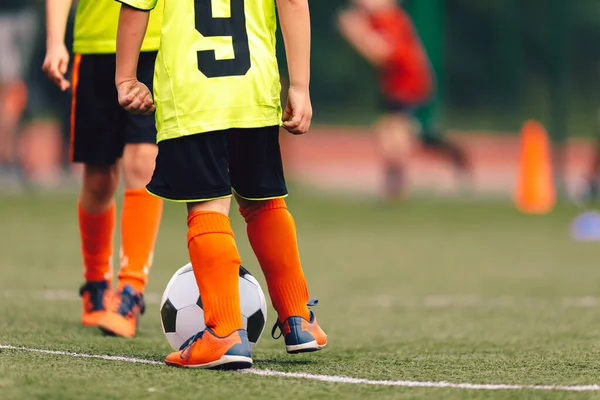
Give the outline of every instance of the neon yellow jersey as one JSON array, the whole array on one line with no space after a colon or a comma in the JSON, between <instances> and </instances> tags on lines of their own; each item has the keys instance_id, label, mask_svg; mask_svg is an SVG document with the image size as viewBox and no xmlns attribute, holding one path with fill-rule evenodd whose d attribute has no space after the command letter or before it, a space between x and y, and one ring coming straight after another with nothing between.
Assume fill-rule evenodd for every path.
<instances>
[{"instance_id":1,"label":"neon yellow jersey","mask_svg":"<svg viewBox=\"0 0 600 400\"><path fill-rule=\"evenodd\" d=\"M116 52L116 36L118 21L120 10L120 4L114 0L79 0L76 13L74 32L74 52L82 54L110 54ZM142 49L144 51L154 51L158 50L160 43L160 34L162 22L162 12L163 0L159 0L156 9L151 13L149 25Z\"/></svg>"},{"instance_id":2,"label":"neon yellow jersey","mask_svg":"<svg viewBox=\"0 0 600 400\"><path fill-rule=\"evenodd\" d=\"M274 0L165 0L161 44L155 69L154 98L157 107L156 118L159 141L190 135L233 128L252 128L281 125L280 83L275 45L276 19ZM157 0L120 0L138 9L149 10L156 6Z\"/></svg>"}]
</instances>

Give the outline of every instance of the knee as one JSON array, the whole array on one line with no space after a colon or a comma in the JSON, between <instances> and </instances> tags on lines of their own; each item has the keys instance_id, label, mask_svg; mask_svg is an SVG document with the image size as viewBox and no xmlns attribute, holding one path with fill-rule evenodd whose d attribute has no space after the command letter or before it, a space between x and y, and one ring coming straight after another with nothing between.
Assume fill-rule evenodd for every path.
<instances>
[{"instance_id":1,"label":"knee","mask_svg":"<svg viewBox=\"0 0 600 400\"><path fill-rule=\"evenodd\" d=\"M111 201L118 186L118 169L116 165L110 166L95 166L85 165L84 170L82 195L90 202L99 205L105 204Z\"/></svg>"},{"instance_id":2,"label":"knee","mask_svg":"<svg viewBox=\"0 0 600 400\"><path fill-rule=\"evenodd\" d=\"M417 133L413 121L408 117L400 115L391 116L385 117L379 125L377 131L378 133L379 145L384 154L388 153L392 156L396 156L400 153L410 152L414 146Z\"/></svg>"},{"instance_id":3,"label":"knee","mask_svg":"<svg viewBox=\"0 0 600 400\"><path fill-rule=\"evenodd\" d=\"M198 212L214 212L222 214L228 216L230 210L231 198L227 197L203 202L195 202L187 203L188 213L189 218L193 213Z\"/></svg>"},{"instance_id":4,"label":"knee","mask_svg":"<svg viewBox=\"0 0 600 400\"><path fill-rule=\"evenodd\" d=\"M140 144L138 145L129 145L124 152L123 160L123 164L125 183L128 188L138 188L146 186L149 182L151 180L154 169L157 152L157 146L150 144Z\"/></svg>"}]
</instances>

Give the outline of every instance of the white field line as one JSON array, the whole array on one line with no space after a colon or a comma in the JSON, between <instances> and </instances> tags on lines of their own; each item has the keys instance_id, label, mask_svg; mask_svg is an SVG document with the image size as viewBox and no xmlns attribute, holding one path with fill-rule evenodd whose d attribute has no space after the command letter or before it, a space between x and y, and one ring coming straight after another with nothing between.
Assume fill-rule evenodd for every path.
<instances>
[{"instance_id":1,"label":"white field line","mask_svg":"<svg viewBox=\"0 0 600 400\"><path fill-rule=\"evenodd\" d=\"M420 308L439 309L450 308L456 309L465 308L524 309L553 307L568 308L600 308L600 297L592 296L581 296L549 298L545 297L523 297L509 296L485 297L474 295L441 295L409 296L381 294L364 301L371 306L379 308ZM79 297L76 289L66 290L62 289L30 290L8 289L0 289L0 298L10 298L52 301L79 301ZM145 300L146 304L159 304L162 296L158 293L145 293Z\"/></svg>"},{"instance_id":2,"label":"white field line","mask_svg":"<svg viewBox=\"0 0 600 400\"><path fill-rule=\"evenodd\" d=\"M305 373L296 373L275 371L271 370L249 369L242 373L263 376L291 378L310 380L332 383L363 385L394 386L399 387L426 388L443 388L473 390L533 390L556 391L570 391L581 392L600 391L600 385L559 386L545 385L529 385L495 384L458 383L442 382L413 381L393 380L374 380L348 377L331 375L320 375ZM160 361L126 357L78 353L40 349L29 348L7 345L0 345L0 349L31 352L52 355L56 355L81 358L98 359L109 361L113 361L155 365L165 365Z\"/></svg>"},{"instance_id":3,"label":"white field line","mask_svg":"<svg viewBox=\"0 0 600 400\"><path fill-rule=\"evenodd\" d=\"M100 355L78 353L40 349L29 348L7 345L0 345L0 349L14 350L31 352L45 354L66 356L80 358L90 358L106 360L111 361L120 361L124 362L145 364L160 365L164 365L164 363L158 361L125 357L118 356Z\"/></svg>"},{"instance_id":4,"label":"white field line","mask_svg":"<svg viewBox=\"0 0 600 400\"><path fill-rule=\"evenodd\" d=\"M551 307L568 308L596 308L600 307L600 297L593 296L551 297L528 297L506 296L487 297L475 295L429 295L420 297L414 296L412 297L408 296L388 295L384 294L371 297L369 304L374 307L381 308L426 308L435 309L456 308L454 309L467 308L504 309L535 309Z\"/></svg>"}]
</instances>

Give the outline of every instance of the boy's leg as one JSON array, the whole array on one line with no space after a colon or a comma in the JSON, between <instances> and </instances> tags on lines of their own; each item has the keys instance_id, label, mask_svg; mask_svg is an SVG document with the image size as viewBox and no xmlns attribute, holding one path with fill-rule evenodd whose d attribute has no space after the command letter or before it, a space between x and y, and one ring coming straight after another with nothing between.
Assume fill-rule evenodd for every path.
<instances>
[{"instance_id":1,"label":"boy's leg","mask_svg":"<svg viewBox=\"0 0 600 400\"><path fill-rule=\"evenodd\" d=\"M114 106L114 96L106 90L114 79L110 71L106 71L105 65L110 55L78 55L74 56L71 121L71 161L85 164L82 188L78 204L79 223L86 282L80 290L83 300L82 323L94 327L105 313L106 300L112 278L113 233L115 222L115 205L113 197L118 185L119 178L118 159L120 155L119 128L116 118L118 108Z\"/></svg>"},{"instance_id":2,"label":"boy's leg","mask_svg":"<svg viewBox=\"0 0 600 400\"><path fill-rule=\"evenodd\" d=\"M236 196L240 207L240 211L247 224L247 234L253 250L260 264L268 285L269 293L274 307L278 314L278 319L281 323L291 316L299 316L308 320L310 316L307 304L309 299L308 288L301 264L297 242L296 227L292 216L288 211L284 198L260 201L249 201Z\"/></svg>"},{"instance_id":3,"label":"boy's leg","mask_svg":"<svg viewBox=\"0 0 600 400\"><path fill-rule=\"evenodd\" d=\"M409 163L414 150L415 140L415 127L413 119L408 114L397 112L384 115L378 122L376 126L376 132L378 140L380 152L384 166L384 195L387 200L392 201L402 196L406 190L406 169Z\"/></svg>"},{"instance_id":4,"label":"boy's leg","mask_svg":"<svg viewBox=\"0 0 600 400\"><path fill-rule=\"evenodd\" d=\"M162 212L162 200L148 193L145 187L150 181L154 169L157 147L153 144L128 144L125 148L122 164L125 184L125 188L121 221L121 267L118 274L118 289L122 290L127 284L139 293L143 293L148 279L148 273L152 265L153 251L160 223Z\"/></svg>"},{"instance_id":5,"label":"boy's leg","mask_svg":"<svg viewBox=\"0 0 600 400\"><path fill-rule=\"evenodd\" d=\"M206 368L231 369L249 368L252 363L247 335L242 323L239 290L239 266L241 262L228 215L230 203L230 197L203 202L188 203L188 232L187 237L189 254L197 284L202 297L205 324L207 328L201 335L190 340L181 351L170 354L166 359L166 363L172 366Z\"/></svg>"},{"instance_id":6,"label":"boy's leg","mask_svg":"<svg viewBox=\"0 0 600 400\"><path fill-rule=\"evenodd\" d=\"M242 216L246 219L248 237L265 276L273 305L278 314L278 325L284 335L288 352L292 353L318 350L326 345L326 336L317 324L313 314L308 308L309 298L307 284L301 265L296 236L296 226L283 198L287 195L279 145L279 131L277 126L258 129L237 131L229 138L230 174Z\"/></svg>"},{"instance_id":7,"label":"boy's leg","mask_svg":"<svg viewBox=\"0 0 600 400\"><path fill-rule=\"evenodd\" d=\"M130 337L135 335L139 316L144 311L143 294L147 282L162 213L162 200L148 193L144 187L150 182L154 169L157 152L155 120L153 116L144 116L128 114L123 110L119 110L122 123L122 142L124 146L122 164L125 188L121 220L121 242L119 279L117 295L109 311L98 324L105 333L121 336ZM153 70L156 56L155 52L141 53L137 76L152 89Z\"/></svg>"},{"instance_id":8,"label":"boy's leg","mask_svg":"<svg viewBox=\"0 0 600 400\"><path fill-rule=\"evenodd\" d=\"M278 314L278 319L276 324L284 337L287 351L292 354L321 350L327 343L327 337L318 324L313 312L308 309L309 297L307 285L301 264L296 237L296 226L283 198L279 198L261 201L251 201L245 200L238 195L237 198L240 205L240 211L247 224L247 232L250 243L264 273L272 303Z\"/></svg>"},{"instance_id":9,"label":"boy's leg","mask_svg":"<svg viewBox=\"0 0 600 400\"><path fill-rule=\"evenodd\" d=\"M166 359L166 364L183 367L237 369L250 367L252 362L247 334L242 325L239 292L239 266L241 262L228 216L230 204L231 188L228 172L227 139L228 132L213 132L173 139L160 142L155 171L148 188L150 192L166 199L188 203L188 228L187 241L190 258L202 300L206 330L190 339L179 352L171 353Z\"/></svg>"},{"instance_id":10,"label":"boy's leg","mask_svg":"<svg viewBox=\"0 0 600 400\"><path fill-rule=\"evenodd\" d=\"M231 199L226 198L198 203L188 203L188 233L187 237L189 253L199 290L202 295L202 301L205 314L205 323L217 336L225 337L242 327L238 281L241 260L234 240L234 236L228 215Z\"/></svg>"},{"instance_id":11,"label":"boy's leg","mask_svg":"<svg viewBox=\"0 0 600 400\"><path fill-rule=\"evenodd\" d=\"M118 165L99 167L86 164L84 167L82 187L78 203L78 212L86 281L112 281L112 270L111 265L113 232L115 221L116 208L113 196L117 189L119 180Z\"/></svg>"},{"instance_id":12,"label":"boy's leg","mask_svg":"<svg viewBox=\"0 0 600 400\"><path fill-rule=\"evenodd\" d=\"M420 138L421 143L425 149L431 150L436 152L443 157L447 158L454 168L457 178L470 178L471 170L468 157L466 152L459 144L444 136L444 134L429 128L429 131L421 131Z\"/></svg>"},{"instance_id":13,"label":"boy's leg","mask_svg":"<svg viewBox=\"0 0 600 400\"><path fill-rule=\"evenodd\" d=\"M83 300L82 323L87 326L96 326L105 313L106 302L105 296L108 292L112 278L113 235L115 223L116 208L113 196L117 188L119 179L118 164L106 167L98 167L85 164L84 169L82 187L78 203L78 215L81 243L81 250L83 258L85 283L80 290Z\"/></svg>"},{"instance_id":14,"label":"boy's leg","mask_svg":"<svg viewBox=\"0 0 600 400\"><path fill-rule=\"evenodd\" d=\"M434 107L431 105L425 105L418 108L415 113L415 117L419 124L419 140L424 148L437 152L443 157L446 157L452 164L456 172L457 178L468 178L471 173L468 156L465 151L460 145L445 137L445 132L439 129L435 126L434 115Z\"/></svg>"},{"instance_id":15,"label":"boy's leg","mask_svg":"<svg viewBox=\"0 0 600 400\"><path fill-rule=\"evenodd\" d=\"M125 186L123 204L121 214L121 245L117 292L106 314L98 323L101 330L107 334L126 337L132 337L136 334L139 316L145 311L143 295L152 263L154 247L158 232L162 211L162 200L146 192L145 186L150 180L154 166L154 160L157 152L155 144L130 144L125 147L122 163Z\"/></svg>"}]
</instances>

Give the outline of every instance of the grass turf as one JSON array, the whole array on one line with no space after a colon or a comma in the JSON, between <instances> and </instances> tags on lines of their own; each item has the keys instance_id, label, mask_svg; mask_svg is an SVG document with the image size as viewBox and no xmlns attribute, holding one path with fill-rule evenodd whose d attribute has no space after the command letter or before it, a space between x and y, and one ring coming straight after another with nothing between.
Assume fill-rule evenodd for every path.
<instances>
[{"instance_id":1,"label":"grass turf","mask_svg":"<svg viewBox=\"0 0 600 400\"><path fill-rule=\"evenodd\" d=\"M315 312L330 338L330 347L318 354L294 357L283 354L283 343L271 340L267 332L275 318L271 309L267 329L254 354L256 368L377 379L547 385L583 385L600 383L600 330L598 286L600 275L597 244L575 243L568 237L568 225L578 210L564 205L547 217L520 216L510 205L496 202L436 201L412 201L397 208L330 198L291 197L289 204L297 219L302 256L312 295L321 301ZM95 354L105 354L160 360L170 351L161 333L157 302L150 303L136 339L126 340L104 337L98 331L79 326L79 303L75 298L82 274L73 195L30 197L0 196L0 344ZM0 350L0 387L2 399L113 399L131 397L155 399L215 398L342 398L547 399L600 398L600 393L584 393L516 391L479 391L347 385L283 378L173 369L159 366ZM187 261L184 206L166 205L148 292L161 294L172 273ZM241 218L233 217L244 265L264 282L244 235ZM49 301L48 292L57 295Z\"/></svg>"}]
</instances>

